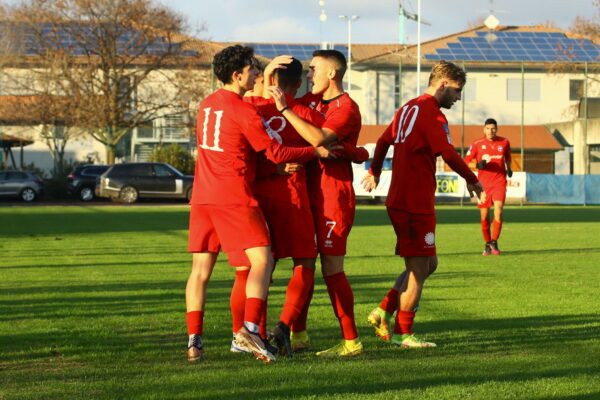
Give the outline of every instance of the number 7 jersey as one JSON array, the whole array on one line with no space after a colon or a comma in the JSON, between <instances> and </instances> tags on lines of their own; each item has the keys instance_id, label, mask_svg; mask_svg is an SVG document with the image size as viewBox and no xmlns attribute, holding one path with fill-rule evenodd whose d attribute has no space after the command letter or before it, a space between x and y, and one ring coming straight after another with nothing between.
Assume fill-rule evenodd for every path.
<instances>
[{"instance_id":1,"label":"number 7 jersey","mask_svg":"<svg viewBox=\"0 0 600 400\"><path fill-rule=\"evenodd\" d=\"M390 145L394 145L394 153L392 165L392 178L386 202L388 207L406 211L415 214L431 214L435 212L434 208L436 184L436 157L448 149L455 151L451 144L448 123L435 98L428 94L423 94L407 103L397 111L392 122L378 140L370 172L375 176L379 176L385 156Z\"/></svg>"}]
</instances>

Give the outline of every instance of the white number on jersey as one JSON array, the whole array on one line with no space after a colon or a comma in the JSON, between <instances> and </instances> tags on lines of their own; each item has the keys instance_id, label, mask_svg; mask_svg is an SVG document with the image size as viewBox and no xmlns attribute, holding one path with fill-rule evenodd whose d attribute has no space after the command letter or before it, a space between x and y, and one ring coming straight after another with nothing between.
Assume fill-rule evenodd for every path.
<instances>
[{"instance_id":1,"label":"white number on jersey","mask_svg":"<svg viewBox=\"0 0 600 400\"><path fill-rule=\"evenodd\" d=\"M401 115L400 117L396 134L395 143L404 143L409 135L411 134L415 124L419 111L419 106L414 105L409 109L407 104L402 109Z\"/></svg>"},{"instance_id":2,"label":"white number on jersey","mask_svg":"<svg viewBox=\"0 0 600 400\"><path fill-rule=\"evenodd\" d=\"M276 140L280 144L284 143L281 136L279 133L283 131L286 127L287 123L286 119L280 116L272 116L269 120L265 121L263 118L263 124L265 127L268 134L271 138ZM279 129L273 129L271 125L275 120L279 121Z\"/></svg>"},{"instance_id":3,"label":"white number on jersey","mask_svg":"<svg viewBox=\"0 0 600 400\"><path fill-rule=\"evenodd\" d=\"M326 221L326 227L330 227L330 228L327 235L327 239L331 239L330 238L336 225L336 221Z\"/></svg>"},{"instance_id":4,"label":"white number on jersey","mask_svg":"<svg viewBox=\"0 0 600 400\"><path fill-rule=\"evenodd\" d=\"M223 152L223 149L219 147L220 127L221 121L223 114L223 110L214 111L216 118L213 135L213 146L207 146L208 126L208 122L210 115L211 109L212 108L208 107L203 109L204 113L204 119L202 141L201 143L198 143L198 147L208 150L214 151Z\"/></svg>"}]
</instances>

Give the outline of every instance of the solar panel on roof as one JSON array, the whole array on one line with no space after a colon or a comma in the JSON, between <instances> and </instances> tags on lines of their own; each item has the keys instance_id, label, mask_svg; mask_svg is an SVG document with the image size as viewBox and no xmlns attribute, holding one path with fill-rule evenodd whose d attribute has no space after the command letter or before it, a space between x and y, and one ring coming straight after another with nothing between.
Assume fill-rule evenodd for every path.
<instances>
[{"instance_id":1,"label":"solar panel on roof","mask_svg":"<svg viewBox=\"0 0 600 400\"><path fill-rule=\"evenodd\" d=\"M566 60L579 62L586 61L597 61L600 54L600 47L587 39L570 39L557 32L508 32L504 31L494 32L496 40L488 43L487 36L490 32L484 31L477 31L475 37L459 37L457 41L448 43L446 48L437 48L436 52L439 57L451 59L458 59L484 61L533 61L540 62L560 60Z\"/></svg>"}]
</instances>

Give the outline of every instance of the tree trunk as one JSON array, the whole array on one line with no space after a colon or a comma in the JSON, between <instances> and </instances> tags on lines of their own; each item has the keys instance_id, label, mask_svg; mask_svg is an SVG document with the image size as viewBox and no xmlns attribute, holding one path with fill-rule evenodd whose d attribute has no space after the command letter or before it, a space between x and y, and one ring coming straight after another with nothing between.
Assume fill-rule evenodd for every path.
<instances>
[{"instance_id":1,"label":"tree trunk","mask_svg":"<svg viewBox=\"0 0 600 400\"><path fill-rule=\"evenodd\" d=\"M114 145L107 144L106 146L105 144L106 154L106 163L110 165L115 163L116 146Z\"/></svg>"}]
</instances>

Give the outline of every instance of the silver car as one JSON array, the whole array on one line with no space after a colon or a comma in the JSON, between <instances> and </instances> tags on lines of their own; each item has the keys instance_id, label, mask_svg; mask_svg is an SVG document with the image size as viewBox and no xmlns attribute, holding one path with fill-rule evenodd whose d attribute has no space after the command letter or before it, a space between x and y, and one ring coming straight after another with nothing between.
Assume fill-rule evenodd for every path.
<instances>
[{"instance_id":1,"label":"silver car","mask_svg":"<svg viewBox=\"0 0 600 400\"><path fill-rule=\"evenodd\" d=\"M43 180L37 176L29 172L21 171L10 171L0 171L0 196L20 197L24 202L30 202L40 197L43 193Z\"/></svg>"}]
</instances>

